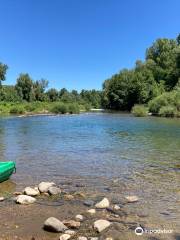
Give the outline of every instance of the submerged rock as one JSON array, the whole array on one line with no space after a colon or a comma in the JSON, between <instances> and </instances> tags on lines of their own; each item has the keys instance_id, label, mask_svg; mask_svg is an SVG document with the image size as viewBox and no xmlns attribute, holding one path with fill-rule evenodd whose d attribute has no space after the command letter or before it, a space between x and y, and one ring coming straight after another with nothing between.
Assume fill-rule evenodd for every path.
<instances>
[{"instance_id":1,"label":"submerged rock","mask_svg":"<svg viewBox=\"0 0 180 240\"><path fill-rule=\"evenodd\" d=\"M100 220L95 221L94 224L94 228L100 233L101 232L110 226L111 224L109 221L100 219Z\"/></svg>"},{"instance_id":2,"label":"submerged rock","mask_svg":"<svg viewBox=\"0 0 180 240\"><path fill-rule=\"evenodd\" d=\"M30 187L26 187L23 192L25 192L23 193L29 196L36 196L40 194L39 190L37 189L32 188Z\"/></svg>"},{"instance_id":3,"label":"submerged rock","mask_svg":"<svg viewBox=\"0 0 180 240\"><path fill-rule=\"evenodd\" d=\"M127 196L125 197L127 201L127 202L131 203L136 202L140 199L138 197L134 195L135 196Z\"/></svg>"},{"instance_id":4,"label":"submerged rock","mask_svg":"<svg viewBox=\"0 0 180 240\"><path fill-rule=\"evenodd\" d=\"M44 229L48 231L55 232L63 232L68 229L61 221L56 218L52 217L48 218L44 223Z\"/></svg>"},{"instance_id":5,"label":"submerged rock","mask_svg":"<svg viewBox=\"0 0 180 240\"><path fill-rule=\"evenodd\" d=\"M108 199L106 198L103 199L98 203L94 206L97 208L102 209L109 207L110 204Z\"/></svg>"},{"instance_id":6,"label":"submerged rock","mask_svg":"<svg viewBox=\"0 0 180 240\"><path fill-rule=\"evenodd\" d=\"M84 200L84 205L90 207L94 205L96 203L92 200L86 200L85 202Z\"/></svg>"},{"instance_id":7,"label":"submerged rock","mask_svg":"<svg viewBox=\"0 0 180 240\"><path fill-rule=\"evenodd\" d=\"M51 186L50 188L49 186L48 193L51 195L56 195L61 193L61 189L57 187L53 186Z\"/></svg>"},{"instance_id":8,"label":"submerged rock","mask_svg":"<svg viewBox=\"0 0 180 240\"><path fill-rule=\"evenodd\" d=\"M75 228L76 229L80 227L80 222L72 220L68 220L70 221L63 221L63 224L70 228Z\"/></svg>"},{"instance_id":9,"label":"submerged rock","mask_svg":"<svg viewBox=\"0 0 180 240\"><path fill-rule=\"evenodd\" d=\"M75 216L75 219L81 222L82 220L83 222L84 218L82 215L79 214Z\"/></svg>"},{"instance_id":10,"label":"submerged rock","mask_svg":"<svg viewBox=\"0 0 180 240\"><path fill-rule=\"evenodd\" d=\"M24 195L18 195L16 199L16 203L22 204L26 205L34 203L36 200L35 198L30 196Z\"/></svg>"},{"instance_id":11,"label":"submerged rock","mask_svg":"<svg viewBox=\"0 0 180 240\"><path fill-rule=\"evenodd\" d=\"M47 193L49 188L56 185L54 184L56 183L50 182L41 182L38 187L39 191L42 193Z\"/></svg>"},{"instance_id":12,"label":"submerged rock","mask_svg":"<svg viewBox=\"0 0 180 240\"><path fill-rule=\"evenodd\" d=\"M71 235L67 234L62 234L59 239L60 240L67 240L71 238Z\"/></svg>"},{"instance_id":13,"label":"submerged rock","mask_svg":"<svg viewBox=\"0 0 180 240\"><path fill-rule=\"evenodd\" d=\"M88 240L87 237L81 236L77 238L79 239L77 240Z\"/></svg>"},{"instance_id":14,"label":"submerged rock","mask_svg":"<svg viewBox=\"0 0 180 240\"><path fill-rule=\"evenodd\" d=\"M95 214L96 212L96 210L94 209L91 209L87 210L87 213L91 214Z\"/></svg>"},{"instance_id":15,"label":"submerged rock","mask_svg":"<svg viewBox=\"0 0 180 240\"><path fill-rule=\"evenodd\" d=\"M70 194L66 194L64 197L65 200L69 200L69 201L74 199L74 196Z\"/></svg>"}]
</instances>

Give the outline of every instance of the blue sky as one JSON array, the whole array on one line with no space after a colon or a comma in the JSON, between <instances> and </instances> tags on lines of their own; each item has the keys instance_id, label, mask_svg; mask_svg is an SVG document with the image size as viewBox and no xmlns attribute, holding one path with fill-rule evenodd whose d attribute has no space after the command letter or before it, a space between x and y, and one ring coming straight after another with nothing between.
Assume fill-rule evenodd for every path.
<instances>
[{"instance_id":1,"label":"blue sky","mask_svg":"<svg viewBox=\"0 0 180 240\"><path fill-rule=\"evenodd\" d=\"M5 0L0 1L0 61L9 65L7 76L6 84L14 84L19 73L24 73L28 72L34 80L44 78L49 80L49 87L73 89L101 89L103 81L122 68L129 68L134 66L136 59L144 59L145 50L157 38L162 37L175 38L180 31L180 0Z\"/></svg>"}]
</instances>

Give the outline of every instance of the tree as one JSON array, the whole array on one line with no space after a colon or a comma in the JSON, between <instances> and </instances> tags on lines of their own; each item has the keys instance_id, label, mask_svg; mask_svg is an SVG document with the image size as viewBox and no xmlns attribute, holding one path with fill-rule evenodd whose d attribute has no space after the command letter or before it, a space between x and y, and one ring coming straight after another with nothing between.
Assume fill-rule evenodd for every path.
<instances>
[{"instance_id":1,"label":"tree","mask_svg":"<svg viewBox=\"0 0 180 240\"><path fill-rule=\"evenodd\" d=\"M6 78L5 74L6 76L6 72L8 68L9 67L5 64L0 63L0 84L1 86L1 81L5 81Z\"/></svg>"},{"instance_id":2,"label":"tree","mask_svg":"<svg viewBox=\"0 0 180 240\"><path fill-rule=\"evenodd\" d=\"M17 89L18 94L22 99L27 101L30 102L28 101L33 101L35 98L33 88L33 81L30 76L26 73L27 74L20 74L20 76L18 77L16 85L15 86L16 91Z\"/></svg>"},{"instance_id":3,"label":"tree","mask_svg":"<svg viewBox=\"0 0 180 240\"><path fill-rule=\"evenodd\" d=\"M57 101L59 98L59 94L57 90L53 88L49 89L46 93L48 97L51 102Z\"/></svg>"},{"instance_id":4,"label":"tree","mask_svg":"<svg viewBox=\"0 0 180 240\"><path fill-rule=\"evenodd\" d=\"M45 90L48 86L48 81L44 79L39 80L35 81L35 83L33 83L33 88L35 100L39 101L43 101L45 98L45 93L44 95Z\"/></svg>"}]
</instances>

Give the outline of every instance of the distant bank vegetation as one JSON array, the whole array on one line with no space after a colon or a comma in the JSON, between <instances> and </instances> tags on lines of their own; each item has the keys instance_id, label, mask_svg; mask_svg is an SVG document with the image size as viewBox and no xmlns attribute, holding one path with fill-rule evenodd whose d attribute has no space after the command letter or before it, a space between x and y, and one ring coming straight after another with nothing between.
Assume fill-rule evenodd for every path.
<instances>
[{"instance_id":1,"label":"distant bank vegetation","mask_svg":"<svg viewBox=\"0 0 180 240\"><path fill-rule=\"evenodd\" d=\"M167 117L180 117L180 35L175 39L168 39L166 38L158 39L146 50L145 61L137 60L134 68L130 69L124 69L110 78L104 81L102 91L92 90L82 90L80 93L75 90L69 91L67 89L63 88L59 90L52 88L48 90L48 81L44 79L36 80L34 81L27 73L23 74L20 74L14 86L0 85L0 113L4 113L21 114L25 112L41 112L46 111L56 113L77 113L82 110L86 111L92 108L104 108L113 110L130 111L136 116L146 116L149 112L155 115ZM6 73L8 66L4 64L0 63L0 83L5 80Z\"/></svg>"}]
</instances>

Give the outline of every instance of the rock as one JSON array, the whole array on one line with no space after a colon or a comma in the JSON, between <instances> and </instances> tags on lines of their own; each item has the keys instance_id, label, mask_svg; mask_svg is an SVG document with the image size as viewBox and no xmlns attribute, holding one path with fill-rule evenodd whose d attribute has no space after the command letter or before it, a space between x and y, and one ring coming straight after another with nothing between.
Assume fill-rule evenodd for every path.
<instances>
[{"instance_id":1,"label":"rock","mask_svg":"<svg viewBox=\"0 0 180 240\"><path fill-rule=\"evenodd\" d=\"M78 183L74 186L79 187L85 187L85 184L79 183Z\"/></svg>"},{"instance_id":2,"label":"rock","mask_svg":"<svg viewBox=\"0 0 180 240\"><path fill-rule=\"evenodd\" d=\"M51 187L49 187L48 192L50 195L56 195L61 193L61 189L57 187L53 186Z\"/></svg>"},{"instance_id":3,"label":"rock","mask_svg":"<svg viewBox=\"0 0 180 240\"><path fill-rule=\"evenodd\" d=\"M80 227L80 222L72 220L68 220L70 221L63 221L63 224L70 228L75 228L76 229Z\"/></svg>"},{"instance_id":4,"label":"rock","mask_svg":"<svg viewBox=\"0 0 180 240\"><path fill-rule=\"evenodd\" d=\"M26 187L23 192L25 192L23 193L29 196L36 196L40 194L39 190L33 189L35 188L27 187Z\"/></svg>"},{"instance_id":5,"label":"rock","mask_svg":"<svg viewBox=\"0 0 180 240\"><path fill-rule=\"evenodd\" d=\"M44 223L44 229L52 232L63 232L68 229L61 221L56 218L52 217L48 218Z\"/></svg>"},{"instance_id":6,"label":"rock","mask_svg":"<svg viewBox=\"0 0 180 240\"><path fill-rule=\"evenodd\" d=\"M98 203L94 206L97 208L102 209L109 207L110 204L108 199L106 198L103 199Z\"/></svg>"},{"instance_id":7,"label":"rock","mask_svg":"<svg viewBox=\"0 0 180 240\"><path fill-rule=\"evenodd\" d=\"M35 198L30 196L24 195L18 195L16 199L16 203L23 204L25 205L34 203L36 200Z\"/></svg>"},{"instance_id":8,"label":"rock","mask_svg":"<svg viewBox=\"0 0 180 240\"><path fill-rule=\"evenodd\" d=\"M120 210L121 209L119 205L115 204L114 206L114 210Z\"/></svg>"},{"instance_id":9,"label":"rock","mask_svg":"<svg viewBox=\"0 0 180 240\"><path fill-rule=\"evenodd\" d=\"M74 195L77 197L84 198L86 198L86 195L84 193L80 192L76 192Z\"/></svg>"},{"instance_id":10,"label":"rock","mask_svg":"<svg viewBox=\"0 0 180 240\"><path fill-rule=\"evenodd\" d=\"M67 240L71 238L71 235L67 234L62 234L59 239L60 240Z\"/></svg>"},{"instance_id":11,"label":"rock","mask_svg":"<svg viewBox=\"0 0 180 240\"><path fill-rule=\"evenodd\" d=\"M70 194L67 194L64 196L65 200L73 200L74 198L74 196Z\"/></svg>"},{"instance_id":12,"label":"rock","mask_svg":"<svg viewBox=\"0 0 180 240\"><path fill-rule=\"evenodd\" d=\"M66 230L65 233L71 235L72 236L76 234L76 232L72 230Z\"/></svg>"},{"instance_id":13,"label":"rock","mask_svg":"<svg viewBox=\"0 0 180 240\"><path fill-rule=\"evenodd\" d=\"M94 214L96 213L96 210L94 209L89 209L88 211L87 209L87 213Z\"/></svg>"},{"instance_id":14,"label":"rock","mask_svg":"<svg viewBox=\"0 0 180 240\"><path fill-rule=\"evenodd\" d=\"M95 202L92 200L86 200L85 202L84 200L84 205L89 207L93 206Z\"/></svg>"},{"instance_id":15,"label":"rock","mask_svg":"<svg viewBox=\"0 0 180 240\"><path fill-rule=\"evenodd\" d=\"M90 237L90 240L98 240L100 238L96 237Z\"/></svg>"},{"instance_id":16,"label":"rock","mask_svg":"<svg viewBox=\"0 0 180 240\"><path fill-rule=\"evenodd\" d=\"M79 239L77 240L89 240L85 237L83 236L81 236L77 238Z\"/></svg>"},{"instance_id":17,"label":"rock","mask_svg":"<svg viewBox=\"0 0 180 240\"><path fill-rule=\"evenodd\" d=\"M94 222L94 228L100 233L101 232L110 226L111 224L109 221L105 220L101 220L103 219L99 220L98 220Z\"/></svg>"},{"instance_id":18,"label":"rock","mask_svg":"<svg viewBox=\"0 0 180 240\"><path fill-rule=\"evenodd\" d=\"M20 192L14 192L13 195L22 195L24 193Z\"/></svg>"},{"instance_id":19,"label":"rock","mask_svg":"<svg viewBox=\"0 0 180 240\"><path fill-rule=\"evenodd\" d=\"M56 183L50 182L41 182L38 187L39 191L42 193L47 193L49 188L56 185L54 184Z\"/></svg>"},{"instance_id":20,"label":"rock","mask_svg":"<svg viewBox=\"0 0 180 240\"><path fill-rule=\"evenodd\" d=\"M104 240L113 240L113 238L112 237L108 237Z\"/></svg>"},{"instance_id":21,"label":"rock","mask_svg":"<svg viewBox=\"0 0 180 240\"><path fill-rule=\"evenodd\" d=\"M127 202L131 203L136 202L140 199L138 197L134 195L135 196L127 196L125 197L127 201Z\"/></svg>"},{"instance_id":22,"label":"rock","mask_svg":"<svg viewBox=\"0 0 180 240\"><path fill-rule=\"evenodd\" d=\"M76 217L75 217L77 221L81 221L80 222L84 220L84 217L81 215L76 215Z\"/></svg>"},{"instance_id":23,"label":"rock","mask_svg":"<svg viewBox=\"0 0 180 240\"><path fill-rule=\"evenodd\" d=\"M4 197L0 197L0 202L4 201L6 199Z\"/></svg>"}]
</instances>

